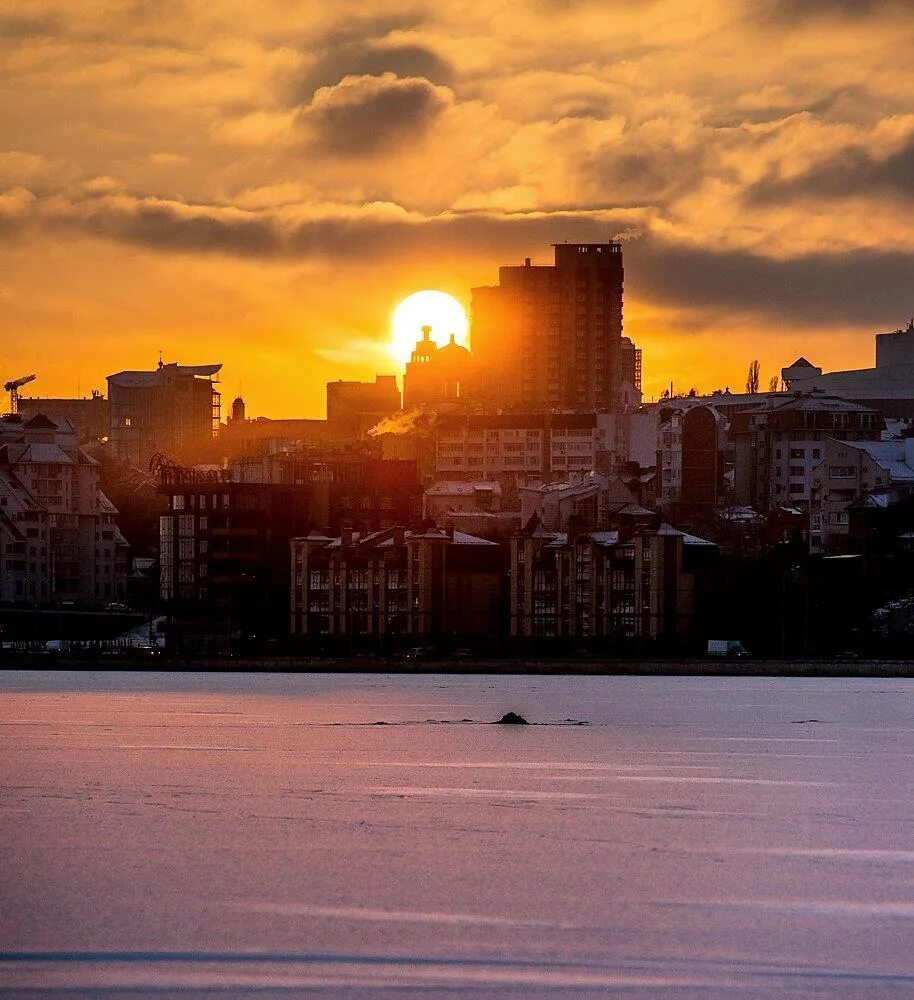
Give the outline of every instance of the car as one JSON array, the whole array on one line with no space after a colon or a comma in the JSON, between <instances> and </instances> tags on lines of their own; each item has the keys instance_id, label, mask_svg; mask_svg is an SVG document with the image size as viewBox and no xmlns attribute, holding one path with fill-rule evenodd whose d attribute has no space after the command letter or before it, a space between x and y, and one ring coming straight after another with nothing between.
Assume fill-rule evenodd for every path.
<instances>
[{"instance_id":1,"label":"car","mask_svg":"<svg viewBox=\"0 0 914 1000\"><path fill-rule=\"evenodd\" d=\"M117 602L112 602L107 604L106 603L104 610L107 612L122 613L129 612L131 609L123 603Z\"/></svg>"}]
</instances>

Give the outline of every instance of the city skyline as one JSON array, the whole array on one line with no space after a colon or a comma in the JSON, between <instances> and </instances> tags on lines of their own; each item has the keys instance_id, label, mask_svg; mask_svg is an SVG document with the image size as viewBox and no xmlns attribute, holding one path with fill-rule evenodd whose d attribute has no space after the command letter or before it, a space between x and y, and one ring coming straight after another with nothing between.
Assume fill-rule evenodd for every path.
<instances>
[{"instance_id":1,"label":"city skyline","mask_svg":"<svg viewBox=\"0 0 914 1000\"><path fill-rule=\"evenodd\" d=\"M764 382L801 353L828 370L867 366L874 333L896 329L909 317L914 234L907 219L914 138L910 83L900 71L913 32L903 3L701 3L529 5L483 10L465 4L417 5L398 15L368 2L343 12L274 0L254 12L239 4L94 5L35 0L26 16L2 14L4 94L0 116L0 230L6 266L0 286L4 379L39 370L41 396L88 394L110 372L167 361L223 360L229 399L241 389L253 414L317 416L326 382L395 371L388 347L390 313L410 292L437 288L470 307L470 288L494 283L500 265L548 262L548 243L626 241L626 333L644 350L646 398L668 387L740 386L749 360L760 359Z\"/></svg>"}]
</instances>

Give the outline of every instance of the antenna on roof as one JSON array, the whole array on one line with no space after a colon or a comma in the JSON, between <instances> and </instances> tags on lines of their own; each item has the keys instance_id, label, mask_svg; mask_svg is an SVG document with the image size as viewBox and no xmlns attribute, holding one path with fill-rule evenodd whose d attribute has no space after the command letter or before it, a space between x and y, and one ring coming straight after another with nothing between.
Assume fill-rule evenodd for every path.
<instances>
[{"instance_id":1,"label":"antenna on roof","mask_svg":"<svg viewBox=\"0 0 914 1000\"><path fill-rule=\"evenodd\" d=\"M160 347L158 354L159 352L159 356L158 367L160 370L163 366L163 351Z\"/></svg>"}]
</instances>

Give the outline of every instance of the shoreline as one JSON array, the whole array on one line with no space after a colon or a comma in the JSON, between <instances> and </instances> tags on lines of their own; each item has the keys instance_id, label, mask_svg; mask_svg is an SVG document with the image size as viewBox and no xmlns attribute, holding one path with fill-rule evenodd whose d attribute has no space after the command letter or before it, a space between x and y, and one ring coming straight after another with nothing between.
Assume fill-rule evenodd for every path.
<instances>
[{"instance_id":1,"label":"shoreline","mask_svg":"<svg viewBox=\"0 0 914 1000\"><path fill-rule=\"evenodd\" d=\"M759 660L700 659L696 660L622 659L566 660L493 659L433 660L405 664L401 659L268 657L250 658L195 658L135 657L113 658L107 661L76 657L58 657L53 655L20 657L16 663L0 659L0 670L89 670L220 673L277 673L470 675L659 676L700 676L882 678L914 678L914 660L839 659Z\"/></svg>"}]
</instances>

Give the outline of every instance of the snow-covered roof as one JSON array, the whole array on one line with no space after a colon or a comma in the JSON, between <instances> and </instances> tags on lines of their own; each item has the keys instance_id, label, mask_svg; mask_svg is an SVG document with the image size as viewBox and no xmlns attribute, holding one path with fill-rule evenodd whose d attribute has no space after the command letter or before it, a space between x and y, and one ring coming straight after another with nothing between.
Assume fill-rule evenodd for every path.
<instances>
[{"instance_id":1,"label":"snow-covered roof","mask_svg":"<svg viewBox=\"0 0 914 1000\"><path fill-rule=\"evenodd\" d=\"M485 480L477 481L439 481L429 486L425 491L427 495L460 496L470 495L477 492L489 492L501 494L501 487L498 482Z\"/></svg>"}]
</instances>

